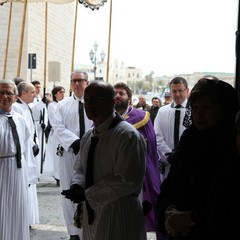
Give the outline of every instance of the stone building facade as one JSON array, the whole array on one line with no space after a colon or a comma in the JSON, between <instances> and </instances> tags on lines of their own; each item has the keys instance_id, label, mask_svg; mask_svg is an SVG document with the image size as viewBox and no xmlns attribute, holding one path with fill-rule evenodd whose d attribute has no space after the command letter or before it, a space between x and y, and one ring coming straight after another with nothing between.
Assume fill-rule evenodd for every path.
<instances>
[{"instance_id":1,"label":"stone building facade","mask_svg":"<svg viewBox=\"0 0 240 240\"><path fill-rule=\"evenodd\" d=\"M13 2L12 6L11 23L9 27L10 3L3 4L0 8L0 78L3 78L4 74L6 79L12 79L18 75L27 81L38 80L42 83L42 87L46 81L45 92L50 92L54 85L62 85L68 93L70 85L69 82L72 69L72 57L74 28L75 6L75 1L71 2L73 3L61 4L48 3L47 11L46 10L46 4L42 2L32 2L27 3L24 37L22 51L22 55L20 73L18 72L20 50L20 46L22 27L22 21L24 13L24 4L22 3ZM54 83L49 75L51 71L51 62L57 62L59 67L59 80ZM28 53L36 53L36 69L28 69ZM10 28L8 51L6 51L8 30ZM45 33L45 24L47 21L47 35ZM46 50L47 54L45 56L45 42L47 47ZM44 70L46 66L46 78L44 75ZM5 62L6 52L7 54L6 66ZM47 12L47 20L45 21L46 12Z\"/></svg>"}]
</instances>

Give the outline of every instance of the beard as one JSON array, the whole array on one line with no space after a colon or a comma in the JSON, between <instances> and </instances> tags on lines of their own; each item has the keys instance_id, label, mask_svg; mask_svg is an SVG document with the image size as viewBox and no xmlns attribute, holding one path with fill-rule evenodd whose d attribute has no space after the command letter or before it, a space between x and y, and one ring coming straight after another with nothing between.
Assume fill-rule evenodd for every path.
<instances>
[{"instance_id":1,"label":"beard","mask_svg":"<svg viewBox=\"0 0 240 240\"><path fill-rule=\"evenodd\" d=\"M115 110L118 112L122 112L126 111L126 110L128 107L128 102L130 101L126 100L120 101L121 100L116 100L115 103Z\"/></svg>"}]
</instances>

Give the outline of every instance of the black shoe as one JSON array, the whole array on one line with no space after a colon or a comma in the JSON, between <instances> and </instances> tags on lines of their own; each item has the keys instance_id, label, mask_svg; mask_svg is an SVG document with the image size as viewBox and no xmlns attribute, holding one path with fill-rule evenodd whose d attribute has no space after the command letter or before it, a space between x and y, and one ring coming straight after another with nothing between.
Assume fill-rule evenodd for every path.
<instances>
[{"instance_id":1,"label":"black shoe","mask_svg":"<svg viewBox=\"0 0 240 240\"><path fill-rule=\"evenodd\" d=\"M70 235L70 239L68 240L80 240L80 237L77 235Z\"/></svg>"}]
</instances>

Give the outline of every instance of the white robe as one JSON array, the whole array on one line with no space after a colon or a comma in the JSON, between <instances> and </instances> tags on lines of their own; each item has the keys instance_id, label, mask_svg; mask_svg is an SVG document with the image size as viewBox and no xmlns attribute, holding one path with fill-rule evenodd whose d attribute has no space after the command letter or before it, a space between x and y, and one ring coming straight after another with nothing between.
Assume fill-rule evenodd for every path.
<instances>
[{"instance_id":1,"label":"white robe","mask_svg":"<svg viewBox=\"0 0 240 240\"><path fill-rule=\"evenodd\" d=\"M16 157L3 157L6 156L10 156L16 154L16 147L13 138L11 129L8 120L6 116L0 114L0 184L0 239L5 240L11 239L14 240L29 240L30 238L29 228L28 209L28 184L26 163L24 158L25 152L25 142L29 139L30 135L23 117L17 113L13 115L13 119L17 127L17 129L21 146L22 158L22 167L17 169Z\"/></svg>"},{"instance_id":2,"label":"white robe","mask_svg":"<svg viewBox=\"0 0 240 240\"><path fill-rule=\"evenodd\" d=\"M112 117L96 130L101 133L95 135L100 138L95 149L94 162L94 184L85 191L86 198L90 205L94 210L94 218L93 225L89 225L85 204L83 210L83 240L146 240L146 232L143 213L141 203L137 197L141 190L145 172L146 143L141 134L127 122L123 121L114 128L107 130L112 120ZM76 161L75 168L76 172L73 178L73 184L78 184L85 188L85 176L87 164L88 152L93 131L89 130L83 137L81 141L80 158Z\"/></svg>"},{"instance_id":3,"label":"white robe","mask_svg":"<svg viewBox=\"0 0 240 240\"><path fill-rule=\"evenodd\" d=\"M59 166L60 186L61 190L65 190L70 188L71 184L72 178L74 171L73 167L76 159L76 155L73 152L70 146L75 140L79 139L80 132L78 108L79 104L79 99L73 96L72 96L59 102L58 101L55 117L52 123L52 126L60 144L64 149L63 154L59 160ZM81 230L77 228L73 225L73 217L76 210L77 205L62 196L63 211L66 224L69 235L81 235ZM88 119L84 109L85 132L92 126L92 122Z\"/></svg>"},{"instance_id":4,"label":"white robe","mask_svg":"<svg viewBox=\"0 0 240 240\"><path fill-rule=\"evenodd\" d=\"M25 102L21 101L22 103L15 102L12 107L13 111L17 112L23 116L25 120L31 136L25 144L27 147L27 153L26 160L28 168L28 176L29 184L31 184L32 185L28 188L29 208L29 225L31 225L39 223L39 214L38 199L37 195L36 184L38 183L39 173L37 161L37 159L33 154L32 148L35 143L34 142L35 125L32 118L31 113L28 106Z\"/></svg>"},{"instance_id":5,"label":"white robe","mask_svg":"<svg viewBox=\"0 0 240 240\"><path fill-rule=\"evenodd\" d=\"M38 173L38 166L37 161L33 154L32 148L34 145L34 139L35 125L32 118L31 113L28 106L25 102L22 101L22 103L15 102L12 107L12 111L21 114L24 118L26 122L27 128L29 129L30 135L29 141L25 144L28 144L29 145L27 149L28 150L28 156L26 159L28 166L28 174L29 184L36 184L38 181L39 174Z\"/></svg>"},{"instance_id":6,"label":"white robe","mask_svg":"<svg viewBox=\"0 0 240 240\"><path fill-rule=\"evenodd\" d=\"M59 180L59 156L55 153L57 152L56 150L59 143L58 139L53 128L51 128L46 146L46 152L45 159L43 167L43 175L46 176L54 177L54 178ZM57 106L57 102L53 101L48 106L48 119L51 125L55 117Z\"/></svg>"},{"instance_id":7,"label":"white robe","mask_svg":"<svg viewBox=\"0 0 240 240\"><path fill-rule=\"evenodd\" d=\"M160 174L161 178L161 182L166 178L168 174L170 169L170 165L167 160L165 154L167 153L171 153L174 148L174 132L175 110L176 110L172 105L171 103L160 108L155 119L154 124L154 129L156 134L157 146L158 153L159 157L165 164L165 172L164 174ZM182 125L186 110L185 105L186 107L187 100L185 100L182 104L183 108L177 109L181 111L180 117L179 136L180 137L185 129L186 128Z\"/></svg>"},{"instance_id":8,"label":"white robe","mask_svg":"<svg viewBox=\"0 0 240 240\"><path fill-rule=\"evenodd\" d=\"M40 98L35 98L33 103L30 103L29 105L32 111L32 113L35 123L38 138L38 142L40 151L38 155L36 157L38 165L38 173L40 177L41 171L41 165L42 157L44 161L45 149L45 134L44 134L40 120L41 116L44 116L44 124L46 128L48 120L48 115L46 105L42 102Z\"/></svg>"}]
</instances>

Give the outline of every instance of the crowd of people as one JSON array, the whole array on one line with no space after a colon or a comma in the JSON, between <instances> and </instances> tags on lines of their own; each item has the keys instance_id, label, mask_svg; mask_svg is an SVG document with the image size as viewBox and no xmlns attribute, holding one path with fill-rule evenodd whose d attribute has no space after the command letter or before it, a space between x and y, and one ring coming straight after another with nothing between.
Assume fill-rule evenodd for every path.
<instances>
[{"instance_id":1,"label":"crowd of people","mask_svg":"<svg viewBox=\"0 0 240 240\"><path fill-rule=\"evenodd\" d=\"M165 92L164 102L157 96L152 98L152 105L147 104L144 94L139 96L139 103L132 105L132 91L126 83L119 82L114 85L103 81L89 81L87 73L80 70L74 70L70 75L71 96L64 97L65 89L61 86L54 86L51 92L41 96L41 83L37 81L28 82L20 78L9 80L0 80L0 181L0 239L29 240L32 225L39 223L39 215L37 191L37 184L42 174L54 178L61 192L63 215L70 240L147 240L147 232L156 232L156 240L189 240L232 239L237 235L240 209L237 191L240 173L239 159L240 149L240 110L237 90L229 84L213 76L207 76L198 80L191 91L185 78L175 76L169 83L169 92Z\"/></svg>"}]
</instances>

